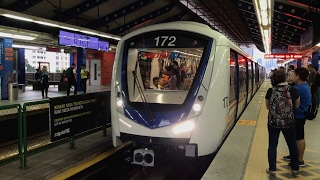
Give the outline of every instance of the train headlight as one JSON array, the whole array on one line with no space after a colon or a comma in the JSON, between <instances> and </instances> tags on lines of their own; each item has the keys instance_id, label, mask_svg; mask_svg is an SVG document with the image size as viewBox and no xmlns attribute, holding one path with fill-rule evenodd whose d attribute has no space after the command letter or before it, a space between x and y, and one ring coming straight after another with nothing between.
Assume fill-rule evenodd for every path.
<instances>
[{"instance_id":1,"label":"train headlight","mask_svg":"<svg viewBox=\"0 0 320 180\"><path fill-rule=\"evenodd\" d=\"M176 134L177 134L193 130L194 126L195 128L195 123L192 121L187 121L173 128L173 132Z\"/></svg>"},{"instance_id":2,"label":"train headlight","mask_svg":"<svg viewBox=\"0 0 320 180\"><path fill-rule=\"evenodd\" d=\"M201 110L201 105L199 104L194 104L193 106L193 110L197 112Z\"/></svg>"},{"instance_id":3,"label":"train headlight","mask_svg":"<svg viewBox=\"0 0 320 180\"><path fill-rule=\"evenodd\" d=\"M121 99L117 101L117 106L122 106L123 105L123 101Z\"/></svg>"}]
</instances>

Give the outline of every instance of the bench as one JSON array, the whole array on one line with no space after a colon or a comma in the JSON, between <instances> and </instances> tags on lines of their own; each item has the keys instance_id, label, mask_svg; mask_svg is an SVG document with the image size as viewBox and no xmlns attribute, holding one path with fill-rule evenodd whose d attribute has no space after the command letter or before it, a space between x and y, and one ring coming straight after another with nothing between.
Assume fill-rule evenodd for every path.
<instances>
[{"instance_id":1,"label":"bench","mask_svg":"<svg viewBox=\"0 0 320 180\"><path fill-rule=\"evenodd\" d=\"M58 85L58 91L66 91L68 86L68 83L67 82L53 81L49 81L49 83L48 81L49 85ZM40 84L36 81L32 80L28 80L28 84L33 86L33 90L40 90L42 89L41 84Z\"/></svg>"}]
</instances>

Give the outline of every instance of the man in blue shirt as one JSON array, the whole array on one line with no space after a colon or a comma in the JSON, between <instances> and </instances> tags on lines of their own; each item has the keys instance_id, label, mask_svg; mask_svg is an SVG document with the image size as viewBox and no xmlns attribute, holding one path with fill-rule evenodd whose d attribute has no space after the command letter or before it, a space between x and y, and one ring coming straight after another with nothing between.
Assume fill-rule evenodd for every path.
<instances>
[{"instance_id":1,"label":"man in blue shirt","mask_svg":"<svg viewBox=\"0 0 320 180\"><path fill-rule=\"evenodd\" d=\"M305 165L303 158L306 145L304 135L304 126L306 121L306 117L304 113L304 109L305 110L307 111L311 102L311 94L309 85L307 82L309 71L305 68L298 68L294 70L295 76L293 79L294 83L296 84L295 87L298 91L300 98L300 107L296 109L295 113L296 123L296 140L298 148L299 154L299 166L304 167ZM288 156L282 157L286 160L290 160L290 155Z\"/></svg>"}]
</instances>

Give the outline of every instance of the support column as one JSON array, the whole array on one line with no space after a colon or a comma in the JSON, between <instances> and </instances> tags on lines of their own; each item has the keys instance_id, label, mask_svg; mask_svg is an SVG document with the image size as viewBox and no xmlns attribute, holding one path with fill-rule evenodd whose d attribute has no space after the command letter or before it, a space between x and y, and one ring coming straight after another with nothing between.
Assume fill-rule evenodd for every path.
<instances>
[{"instance_id":1,"label":"support column","mask_svg":"<svg viewBox=\"0 0 320 180\"><path fill-rule=\"evenodd\" d=\"M319 69L319 52L316 52L312 53L312 60L311 61L313 66L317 66Z\"/></svg>"},{"instance_id":2,"label":"support column","mask_svg":"<svg viewBox=\"0 0 320 180\"><path fill-rule=\"evenodd\" d=\"M77 71L76 69L77 75L77 79L78 91L83 91L81 87L80 86L81 74L80 76L81 66L82 64L86 64L86 49L82 48L79 48L78 46L77 51L77 57L76 62L73 63L75 63L77 68L76 67Z\"/></svg>"},{"instance_id":3,"label":"support column","mask_svg":"<svg viewBox=\"0 0 320 180\"><path fill-rule=\"evenodd\" d=\"M18 52L18 59L17 61L18 65L17 67L18 71L17 69L18 77L18 84L25 84L25 49L19 49ZM21 88L23 87L18 87Z\"/></svg>"},{"instance_id":4,"label":"support column","mask_svg":"<svg viewBox=\"0 0 320 180\"><path fill-rule=\"evenodd\" d=\"M14 79L13 78L13 52L12 43L13 43L12 39L6 38L2 38L4 39L0 39L0 66L1 86L1 99L4 100L8 100L9 95L8 94L8 83L13 83Z\"/></svg>"},{"instance_id":5,"label":"support column","mask_svg":"<svg viewBox=\"0 0 320 180\"><path fill-rule=\"evenodd\" d=\"M303 67L301 65L302 63L302 59L298 59L297 62L297 68Z\"/></svg>"}]
</instances>

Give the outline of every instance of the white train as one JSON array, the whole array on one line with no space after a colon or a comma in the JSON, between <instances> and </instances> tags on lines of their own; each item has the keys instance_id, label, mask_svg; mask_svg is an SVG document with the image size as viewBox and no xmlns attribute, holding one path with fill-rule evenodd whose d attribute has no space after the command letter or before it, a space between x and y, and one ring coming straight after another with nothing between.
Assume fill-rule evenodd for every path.
<instances>
[{"instance_id":1,"label":"white train","mask_svg":"<svg viewBox=\"0 0 320 180\"><path fill-rule=\"evenodd\" d=\"M228 40L225 36L203 24L192 22L174 22L149 26L139 29L124 36L119 43L114 63L111 91L111 110L113 145L118 146L127 140L135 142L142 146L134 152L133 163L148 166L154 166L152 146L178 147L184 151L185 156L196 157L210 154L218 150L253 96L265 78L265 69L254 61L243 51ZM183 71L176 66L171 66L174 60L180 66L187 67ZM153 85L153 79L160 79L160 85ZM154 89L149 88L148 80L151 85Z\"/></svg>"}]
</instances>

